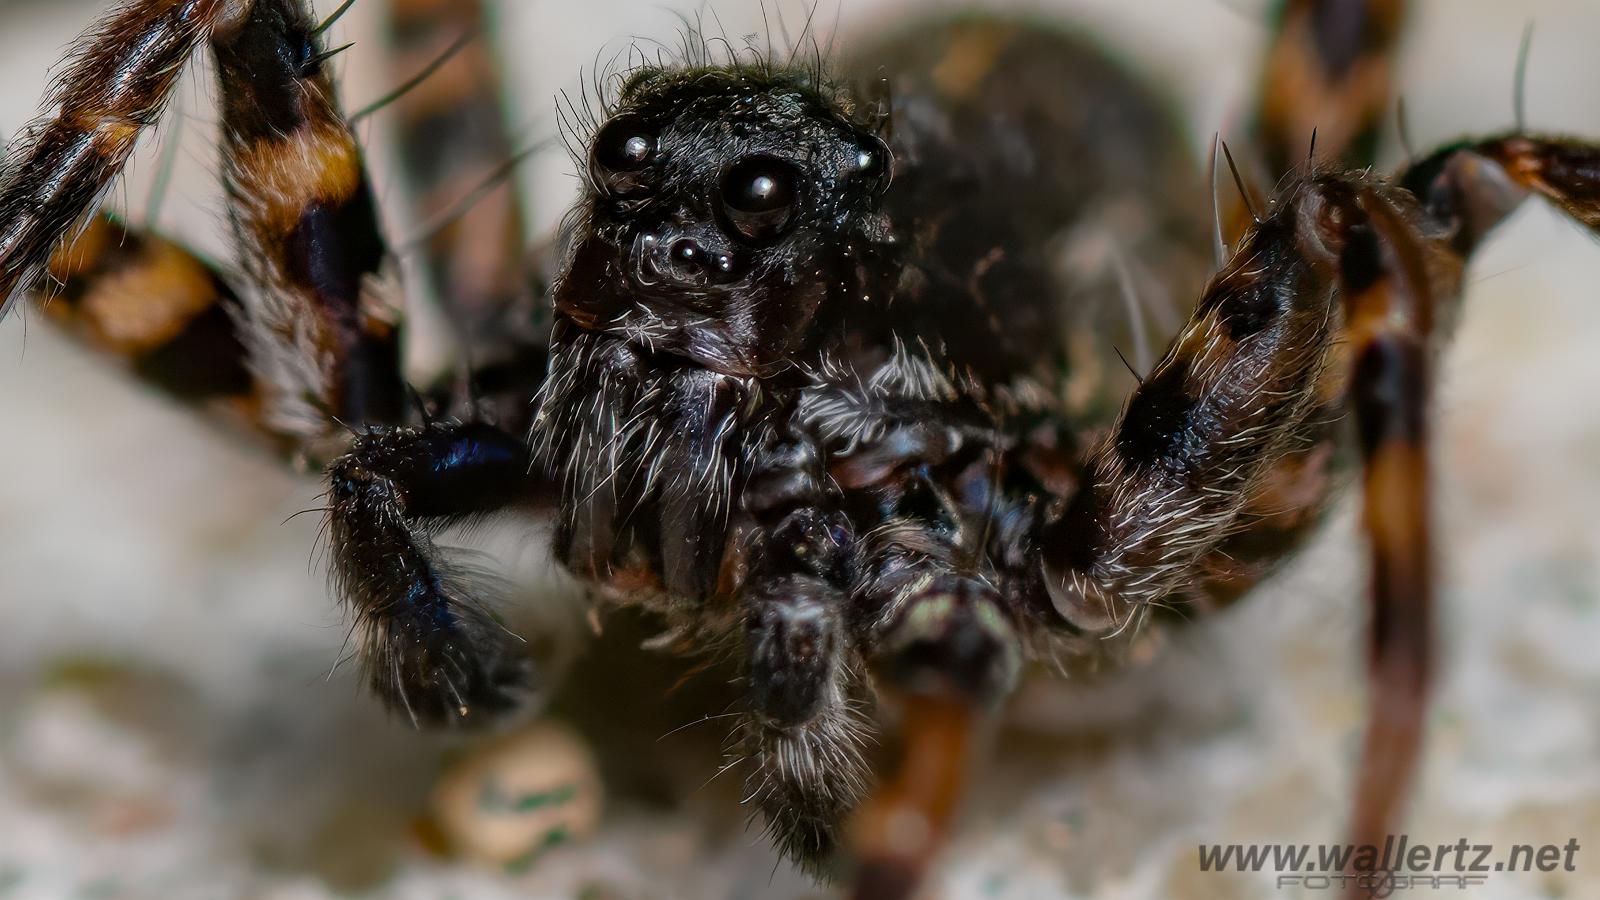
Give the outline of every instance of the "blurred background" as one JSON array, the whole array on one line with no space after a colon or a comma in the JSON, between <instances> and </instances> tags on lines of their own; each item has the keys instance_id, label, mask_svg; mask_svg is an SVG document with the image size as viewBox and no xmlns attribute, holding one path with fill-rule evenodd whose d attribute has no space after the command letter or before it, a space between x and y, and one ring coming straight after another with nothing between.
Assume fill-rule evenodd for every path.
<instances>
[{"instance_id":1,"label":"blurred background","mask_svg":"<svg viewBox=\"0 0 1600 900\"><path fill-rule=\"evenodd\" d=\"M345 633L315 557L317 517L285 518L316 503L317 487L130 382L52 333L36 315L14 314L0 331L0 898L828 897L778 859L742 817L738 778L714 778L725 728L690 690L662 702L682 669L626 649L638 636L615 628L573 673L593 702L559 701L556 710L594 746L609 794L598 832L507 868L468 864L438 853L426 822L430 789L471 747L388 719L336 662ZM1545 207L1531 204L1473 262L1462 324L1442 375L1438 430L1444 661L1410 833L1424 842L1581 843L1576 872L1496 875L1472 897L1600 897L1600 351L1600 248ZM1200 873L1196 843L1339 841L1365 702L1357 650L1362 569L1348 501L1305 555L1249 602L1182 635L1154 661L1092 687L1031 684L1016 701L939 874L939 897L1239 898L1281 896L1270 875ZM1399 80L1417 146L1511 126L1513 69L1523 25L1536 22L1526 93L1531 127L1600 137L1600 7L1590 0L1428 0L1416 3ZM1235 127L1267 33L1264 0L1040 0L1026 4L980 5L1040 10L1087 31L1148 72L1188 112L1196 155ZM554 136L553 95L636 37L675 41L681 16L702 7L673 0L504 0L490 31L509 79L511 129L520 146ZM143 222L166 157L176 173L153 215L160 228L224 261L230 258L214 175L212 92L205 72L191 79L111 203ZM0 0L0 133L8 135L33 115L51 66L105 3ZM356 108L390 89L377 0L360 0L334 30L347 108ZM839 43L931 5L911 0L822 0L814 22ZM553 225L574 192L568 157L558 149L530 159L524 200L535 223ZM553 579L532 598L562 634L584 633L571 587ZM727 0L711 5L731 35L765 33L757 3ZM380 198L398 193L380 117L366 127ZM507 553L526 570L549 570L535 530L511 536ZM797 29L809 4L768 3ZM391 202L386 225L392 236L415 230ZM1402 158L1392 134L1385 160Z\"/></svg>"}]
</instances>

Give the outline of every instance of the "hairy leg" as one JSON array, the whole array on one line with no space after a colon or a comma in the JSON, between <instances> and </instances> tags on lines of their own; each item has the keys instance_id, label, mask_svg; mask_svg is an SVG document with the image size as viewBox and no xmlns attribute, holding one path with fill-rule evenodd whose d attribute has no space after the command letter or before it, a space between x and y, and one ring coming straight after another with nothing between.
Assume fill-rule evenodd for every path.
<instances>
[{"instance_id":1,"label":"hairy leg","mask_svg":"<svg viewBox=\"0 0 1600 900\"><path fill-rule=\"evenodd\" d=\"M1463 260L1410 193L1363 175L1319 174L1293 185L1212 283L1193 318L1156 369L1131 398L1113 433L1091 457L1077 496L1041 533L1046 589L1063 619L1090 634L1110 634L1186 591L1203 565L1244 524L1239 515L1270 474L1298 447L1317 436L1328 397L1339 397L1354 416L1364 474L1365 517L1371 563L1369 643L1373 705L1354 819L1356 841L1378 841L1396 821L1420 746L1432 652L1432 564L1427 515L1428 473L1425 437L1429 390L1429 345L1436 308L1456 298Z\"/></svg>"},{"instance_id":2,"label":"hairy leg","mask_svg":"<svg viewBox=\"0 0 1600 900\"><path fill-rule=\"evenodd\" d=\"M247 334L252 366L271 387L266 413L269 427L304 439L315 457L342 438L333 418L348 423L395 423L405 417L407 405L400 373L398 316L376 275L387 259L359 146L337 105L328 54L304 0L255 0L242 22L217 30L212 37L222 108L223 170L235 238L250 285L243 295L251 324Z\"/></svg>"},{"instance_id":3,"label":"hairy leg","mask_svg":"<svg viewBox=\"0 0 1600 900\"><path fill-rule=\"evenodd\" d=\"M221 4L146 1L121 8L88 38L59 90L61 112L15 143L0 188L0 231L29 237L0 256L0 269L20 283L40 251L48 255L69 225L86 215L124 160L136 127L152 123L179 70L201 40L210 37L221 90L224 174L244 276L233 291L210 267L171 243L100 218L49 262L64 292L49 314L91 344L130 358L136 371L175 394L227 401L304 459L337 459L330 470L329 517L334 582L355 616L371 684L381 697L419 723L472 724L518 707L532 682L525 656L489 610L493 584L433 547L432 526L521 502L536 488L523 442L482 423L396 428L410 414L399 370L397 321L376 281L386 257L357 143L338 107L318 24L303 0L260 0L228 7L244 14L225 20ZM64 145L95 165L62 155ZM338 419L359 431L354 444Z\"/></svg>"},{"instance_id":4,"label":"hairy leg","mask_svg":"<svg viewBox=\"0 0 1600 900\"><path fill-rule=\"evenodd\" d=\"M142 130L156 122L193 51L233 12L229 0L133 0L111 11L76 43L64 72L44 99L45 115L26 126L10 146L0 169L0 318L20 294L32 288L56 248L87 219L127 161Z\"/></svg>"},{"instance_id":5,"label":"hairy leg","mask_svg":"<svg viewBox=\"0 0 1600 900\"><path fill-rule=\"evenodd\" d=\"M52 263L71 303L54 317L108 350L138 357L160 350L159 361L135 360L166 371L168 389L204 393L207 382L221 392L249 396L249 415L283 444L317 460L333 456L345 440L333 417L351 423L397 421L406 414L398 360L397 316L373 287L384 254L358 147L336 104L316 23L300 1L144 0L117 8L83 38L48 100L55 112L29 126L11 146L0 179L0 286L9 294L32 287L39 268ZM94 220L76 247L68 241L124 165L141 129L155 123L184 65L207 38L216 56L221 91L225 181L245 280L231 292L216 274L168 241L130 237L121 226Z\"/></svg>"},{"instance_id":6,"label":"hairy leg","mask_svg":"<svg viewBox=\"0 0 1600 900\"><path fill-rule=\"evenodd\" d=\"M1349 329L1356 347L1352 402L1364 461L1364 525L1372 545L1371 616L1367 649L1372 710L1363 750L1351 824L1351 841L1375 844L1396 828L1421 742L1431 658L1431 564L1425 482L1427 467L1427 348L1419 337L1428 334L1432 312L1427 267L1416 241L1394 219L1374 217L1369 255L1382 265L1351 269L1347 282L1366 275L1366 284L1348 310ZM1427 211L1464 258L1529 195L1541 195L1592 232L1600 234L1600 145L1569 139L1517 134L1446 147L1401 175L1400 182L1421 198Z\"/></svg>"},{"instance_id":7,"label":"hairy leg","mask_svg":"<svg viewBox=\"0 0 1600 900\"><path fill-rule=\"evenodd\" d=\"M134 367L167 389L186 396L227 395L285 450L322 460L338 452L345 438L333 418L353 423L396 421L406 414L398 360L397 317L372 287L384 253L356 143L338 110L316 23L299 0L143 0L117 7L81 40L64 75L47 99L54 113L28 126L10 148L0 180L0 236L0 284L8 292L30 288L39 268L47 264L66 290L52 317L105 350L133 357ZM231 291L218 274L169 241L131 234L117 223L93 219L76 244L69 241L126 162L141 129L155 122L187 61L207 38L217 58L225 142L224 167L235 236L246 278Z\"/></svg>"},{"instance_id":8,"label":"hairy leg","mask_svg":"<svg viewBox=\"0 0 1600 900\"><path fill-rule=\"evenodd\" d=\"M439 551L430 536L435 527L532 499L537 484L529 475L529 455L521 440L485 424L465 423L377 431L356 439L349 452L330 465L328 516L332 575L338 592L354 616L369 687L394 711L405 713L415 724L434 726L478 726L524 706L534 686L530 660L517 637L495 619L493 581Z\"/></svg>"},{"instance_id":9,"label":"hairy leg","mask_svg":"<svg viewBox=\"0 0 1600 900\"><path fill-rule=\"evenodd\" d=\"M838 490L823 468L823 456L807 441L793 441L764 451L742 494L742 520L732 531L754 539L734 541L732 571L744 621L742 639L749 714L733 734L732 752L747 766L746 801L762 813L767 834L787 857L818 875L832 871L842 836L839 829L865 796L871 777L864 749L872 739L858 649L849 640L846 618L855 537L849 520L839 509Z\"/></svg>"},{"instance_id":10,"label":"hairy leg","mask_svg":"<svg viewBox=\"0 0 1600 900\"><path fill-rule=\"evenodd\" d=\"M329 416L370 426L400 421L407 412L399 371L397 322L376 277L387 257L358 145L337 105L326 53L302 0L257 0L241 26L213 36L223 100L225 175L233 205L233 223L253 289L248 296L254 365L269 371L278 426L317 441ZM537 485L525 443L491 425L472 423L377 429L358 440L329 467L329 532L335 588L356 617L370 687L394 710L404 710L415 724L482 725L523 705L533 681L520 641L493 618L492 583L439 552L430 539L430 526L529 500Z\"/></svg>"},{"instance_id":11,"label":"hairy leg","mask_svg":"<svg viewBox=\"0 0 1600 900\"><path fill-rule=\"evenodd\" d=\"M1371 556L1369 655L1373 710L1352 821L1354 841L1371 843L1396 826L1419 751L1432 654L1432 566L1427 499L1427 412L1435 322L1452 312L1466 255L1525 197L1537 192L1593 230L1600 226L1600 148L1583 142L1516 135L1453 145L1409 169L1395 187L1365 175L1315 174L1294 183L1279 198L1207 291L1194 318L1130 400L1111 435L1090 458L1077 494L1040 532L1047 591L1062 620L1089 634L1109 634L1155 605L1183 595L1197 574L1248 522L1240 517L1320 432L1330 400L1352 413L1363 470L1364 516Z\"/></svg>"}]
</instances>

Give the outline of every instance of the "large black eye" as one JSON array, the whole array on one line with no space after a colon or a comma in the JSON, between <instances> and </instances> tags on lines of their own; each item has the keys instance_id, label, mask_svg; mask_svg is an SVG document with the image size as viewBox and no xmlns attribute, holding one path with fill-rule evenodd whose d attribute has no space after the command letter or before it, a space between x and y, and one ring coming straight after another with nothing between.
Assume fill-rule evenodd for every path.
<instances>
[{"instance_id":1,"label":"large black eye","mask_svg":"<svg viewBox=\"0 0 1600 900\"><path fill-rule=\"evenodd\" d=\"M598 184L613 195L625 195L636 192L645 185L644 174L656 155L657 143L655 134L638 121L627 118L619 118L608 123L599 130L592 142L590 155L591 171Z\"/></svg>"},{"instance_id":2,"label":"large black eye","mask_svg":"<svg viewBox=\"0 0 1600 900\"><path fill-rule=\"evenodd\" d=\"M783 233L792 220L799 198L799 173L792 164L773 156L759 155L744 158L724 171L720 186L722 206L729 222L738 233L747 239L758 242L769 241Z\"/></svg>"}]
</instances>

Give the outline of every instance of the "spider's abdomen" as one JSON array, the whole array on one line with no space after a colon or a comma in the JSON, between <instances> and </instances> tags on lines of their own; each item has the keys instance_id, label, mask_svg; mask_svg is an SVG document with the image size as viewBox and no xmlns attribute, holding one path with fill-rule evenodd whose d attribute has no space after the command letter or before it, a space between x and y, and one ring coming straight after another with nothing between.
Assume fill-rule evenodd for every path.
<instances>
[{"instance_id":1,"label":"spider's abdomen","mask_svg":"<svg viewBox=\"0 0 1600 900\"><path fill-rule=\"evenodd\" d=\"M1114 343L1131 359L1146 352L1135 340L1155 345L1183 319L1176 298L1193 296L1204 274L1204 210L1192 201L1199 180L1175 113L1166 99L1087 41L1047 24L976 16L925 22L855 52L849 69L867 97L887 83L896 171L885 208L909 246L903 258L902 294L925 312L897 324L901 341L924 340L991 382L1022 376L1040 380L1078 416L1104 417L1115 411L1133 383L1111 349ZM1118 268L1125 270L1146 321L1133 326L1119 281Z\"/></svg>"}]
</instances>

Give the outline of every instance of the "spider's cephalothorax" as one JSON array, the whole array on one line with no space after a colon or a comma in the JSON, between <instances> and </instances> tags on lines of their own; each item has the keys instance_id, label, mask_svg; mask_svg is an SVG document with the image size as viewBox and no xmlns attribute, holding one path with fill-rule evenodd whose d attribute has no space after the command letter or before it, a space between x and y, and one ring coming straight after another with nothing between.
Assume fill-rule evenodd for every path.
<instances>
[{"instance_id":1,"label":"spider's cephalothorax","mask_svg":"<svg viewBox=\"0 0 1600 900\"><path fill-rule=\"evenodd\" d=\"M749 65L691 70L649 70L629 79L609 118L587 142L587 188L574 222L572 246L553 290L556 322L551 344L551 374L540 398L534 428L537 454L563 488L557 554L570 568L631 597L652 593L698 601L715 591L721 578L721 540L752 460L771 451L776 428L852 311L864 308L870 267L890 237L877 203L889 181L889 151L868 127L853 121L833 90L793 70Z\"/></svg>"},{"instance_id":2,"label":"spider's cephalothorax","mask_svg":"<svg viewBox=\"0 0 1600 900\"><path fill-rule=\"evenodd\" d=\"M355 617L370 685L417 724L470 726L525 707L536 683L522 645L494 615L490 584L433 542L438 525L557 496L556 556L612 603L648 604L665 615L668 647L734 657L747 691L733 746L775 842L806 865L851 850L860 897L905 897L948 830L974 738L1031 659L1069 668L1112 661L1157 609L1179 603L1206 610L1242 594L1304 538L1330 493L1333 459L1360 457L1372 562L1370 652L1374 702L1353 819L1358 844L1392 831L1420 743L1429 673L1432 593L1426 480L1429 347L1456 299L1464 260L1524 197L1536 193L1600 230L1600 146L1523 133L1457 142L1388 180L1365 167L1388 96L1388 59L1404 18L1401 0L1286 0L1244 158L1283 180L1268 204L1213 202L1215 274L1201 287L1203 184L1159 95L1085 44L1038 24L977 16L922 23L861 52L839 80L746 53L635 72L582 143L584 187L550 296L526 291L520 219L504 189L432 230L425 243L437 287L470 344L470 372L420 387L415 414L403 404L400 327L360 148L337 100L320 24L304 0L126 0L74 52L40 120L19 131L0 168L0 294L7 304L45 269L62 287L45 314L160 388L246 423L298 461L325 463L334 586ZM53 254L85 219L163 107L186 60L208 43L218 64L225 177L241 271L231 278L172 243L102 216ZM431 212L449 212L451 176L491 173L508 151L488 60L474 47L400 101L403 161ZM480 23L476 0L393 0L402 51ZM879 714L895 721L902 760L877 789L862 749ZM1134 352L1136 376L1106 365L1113 346ZM1147 359L1146 333L1173 332L1165 352ZM1137 299L1199 295L1192 308Z\"/></svg>"}]
</instances>

